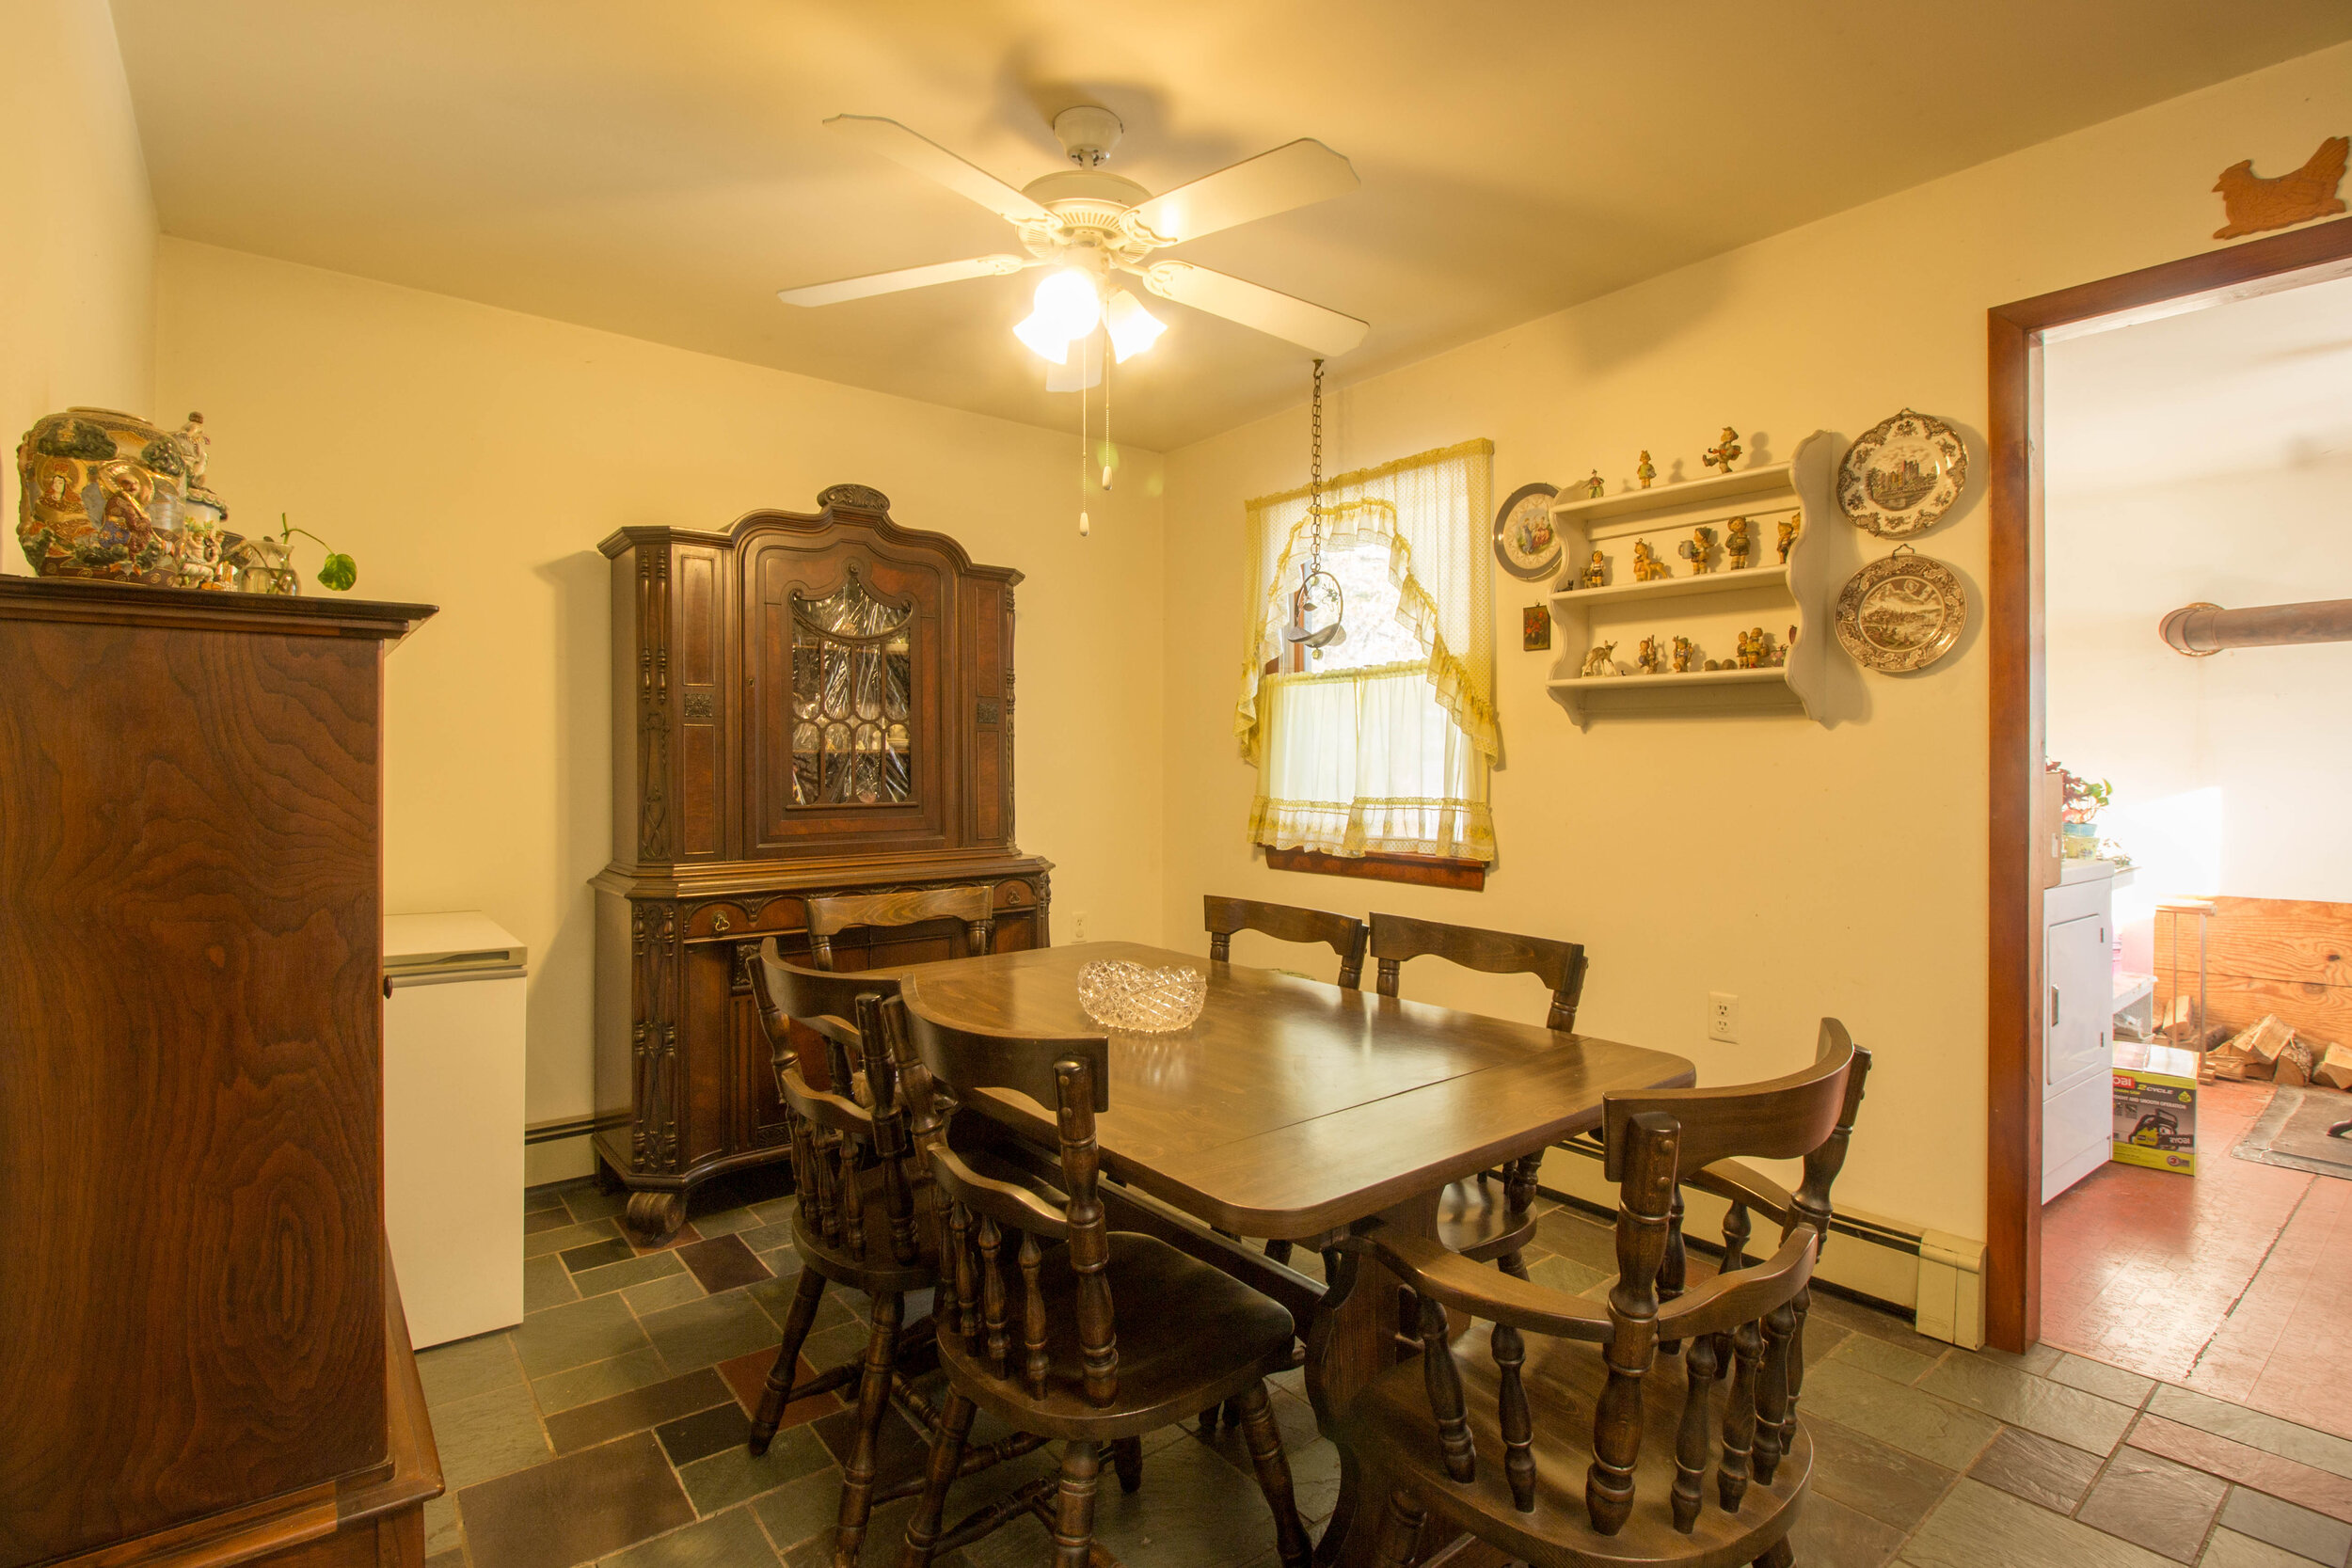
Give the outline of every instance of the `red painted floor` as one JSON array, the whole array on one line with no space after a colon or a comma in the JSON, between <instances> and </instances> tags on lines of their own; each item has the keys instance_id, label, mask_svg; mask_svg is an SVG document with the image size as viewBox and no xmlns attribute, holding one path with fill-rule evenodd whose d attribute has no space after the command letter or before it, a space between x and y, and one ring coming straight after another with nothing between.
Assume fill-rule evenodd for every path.
<instances>
[{"instance_id":1,"label":"red painted floor","mask_svg":"<svg viewBox=\"0 0 2352 1568\"><path fill-rule=\"evenodd\" d=\"M2200 1089L2198 1173L2194 1178L2112 1164L2045 1207L2042 1243L2042 1337L2057 1347L2352 1438L2352 1182L2234 1159L2228 1152L2269 1103L2268 1085L2218 1083Z\"/></svg>"}]
</instances>

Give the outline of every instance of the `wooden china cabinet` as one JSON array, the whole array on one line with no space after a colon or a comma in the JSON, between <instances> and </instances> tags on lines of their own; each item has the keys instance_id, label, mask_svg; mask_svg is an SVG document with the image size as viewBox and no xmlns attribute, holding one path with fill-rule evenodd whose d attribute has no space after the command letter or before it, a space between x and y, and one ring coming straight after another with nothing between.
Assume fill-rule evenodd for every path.
<instances>
[{"instance_id":1,"label":"wooden china cabinet","mask_svg":"<svg viewBox=\"0 0 2352 1568\"><path fill-rule=\"evenodd\" d=\"M596 879L596 1154L604 1171L629 1190L628 1225L643 1238L675 1232L695 1186L723 1172L788 1159L787 1130L750 983L760 941L776 935L788 955L807 951L804 901L810 895L977 886L989 890L999 952L1048 944L1049 862L1020 853L1013 837L1013 569L975 566L955 539L897 527L881 492L845 483L823 491L816 514L756 511L719 532L644 526L618 531L599 546L613 564L614 861ZM845 932L833 942L837 969L950 957L955 922Z\"/></svg>"}]
</instances>

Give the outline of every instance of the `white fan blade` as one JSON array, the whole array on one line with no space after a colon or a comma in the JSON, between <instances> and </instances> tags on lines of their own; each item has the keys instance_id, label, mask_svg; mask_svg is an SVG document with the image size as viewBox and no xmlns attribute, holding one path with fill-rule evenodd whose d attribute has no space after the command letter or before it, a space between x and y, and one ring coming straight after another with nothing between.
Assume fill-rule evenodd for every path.
<instances>
[{"instance_id":1,"label":"white fan blade","mask_svg":"<svg viewBox=\"0 0 2352 1568\"><path fill-rule=\"evenodd\" d=\"M1152 293L1236 322L1331 357L1356 349L1370 329L1367 323L1310 302L1209 269L1181 261L1165 260L1143 268L1141 277Z\"/></svg>"},{"instance_id":2,"label":"white fan blade","mask_svg":"<svg viewBox=\"0 0 2352 1568\"><path fill-rule=\"evenodd\" d=\"M1009 275L1040 263L1029 258L1000 254L880 273L780 291L779 300L795 306L815 307L981 277Z\"/></svg>"},{"instance_id":3,"label":"white fan blade","mask_svg":"<svg viewBox=\"0 0 2352 1568\"><path fill-rule=\"evenodd\" d=\"M1206 176L1145 201L1135 210L1135 216L1168 245L1353 191L1360 182L1348 160L1312 138L1303 138Z\"/></svg>"},{"instance_id":4,"label":"white fan blade","mask_svg":"<svg viewBox=\"0 0 2352 1568\"><path fill-rule=\"evenodd\" d=\"M938 182L1012 222L1045 219L1046 210L1015 188L896 121L879 117L838 115L822 123L866 148Z\"/></svg>"}]
</instances>

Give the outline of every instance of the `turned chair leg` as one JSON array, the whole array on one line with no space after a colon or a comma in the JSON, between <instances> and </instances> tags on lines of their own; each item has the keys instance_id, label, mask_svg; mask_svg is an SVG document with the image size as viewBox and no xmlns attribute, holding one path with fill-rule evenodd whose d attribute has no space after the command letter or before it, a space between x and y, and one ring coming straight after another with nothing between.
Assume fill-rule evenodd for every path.
<instances>
[{"instance_id":1,"label":"turned chair leg","mask_svg":"<svg viewBox=\"0 0 2352 1568\"><path fill-rule=\"evenodd\" d=\"M826 1281L812 1269L803 1268L797 1284L794 1298L788 1310L776 1360L771 1367L747 1445L753 1457L763 1455L768 1449L780 1424L797 1371L798 1360L819 1307Z\"/></svg>"},{"instance_id":2,"label":"turned chair leg","mask_svg":"<svg viewBox=\"0 0 2352 1568\"><path fill-rule=\"evenodd\" d=\"M1391 1494L1375 1546L1375 1560L1378 1568L1406 1568L1413 1559L1427 1513L1414 1502L1408 1492L1400 1488Z\"/></svg>"},{"instance_id":3,"label":"turned chair leg","mask_svg":"<svg viewBox=\"0 0 2352 1568\"><path fill-rule=\"evenodd\" d=\"M1760 1557L1753 1560L1752 1568L1792 1568L1795 1554L1786 1536L1777 1541Z\"/></svg>"},{"instance_id":4,"label":"turned chair leg","mask_svg":"<svg viewBox=\"0 0 2352 1568\"><path fill-rule=\"evenodd\" d=\"M1072 1439L1065 1444L1057 1487L1052 1533L1056 1568L1089 1568L1100 1457L1098 1445L1094 1440Z\"/></svg>"},{"instance_id":5,"label":"turned chair leg","mask_svg":"<svg viewBox=\"0 0 2352 1568\"><path fill-rule=\"evenodd\" d=\"M1238 1407L1242 1429L1258 1482L1274 1515L1279 1556L1285 1568L1307 1568L1314 1555L1296 1510L1293 1482L1279 1431L1263 1381L1254 1383L1232 1402Z\"/></svg>"},{"instance_id":6,"label":"turned chair leg","mask_svg":"<svg viewBox=\"0 0 2352 1568\"><path fill-rule=\"evenodd\" d=\"M968 1433L976 1414L976 1405L951 1387L942 1413L938 1433L929 1454L924 1486L909 1526L900 1559L900 1568L928 1568L940 1534L946 1494L960 1468Z\"/></svg>"},{"instance_id":7,"label":"turned chair leg","mask_svg":"<svg viewBox=\"0 0 2352 1568\"><path fill-rule=\"evenodd\" d=\"M903 1302L902 1296L892 1291L874 1298L871 1332L864 1362L860 1387L857 1433L848 1461L844 1465L834 1568L856 1568L870 1513L879 1458L878 1451L881 1425L887 1413Z\"/></svg>"},{"instance_id":8,"label":"turned chair leg","mask_svg":"<svg viewBox=\"0 0 2352 1568\"><path fill-rule=\"evenodd\" d=\"M1139 1489L1143 1474L1143 1451L1139 1435L1115 1439L1111 1446L1113 1461L1122 1491L1131 1494Z\"/></svg>"}]
</instances>

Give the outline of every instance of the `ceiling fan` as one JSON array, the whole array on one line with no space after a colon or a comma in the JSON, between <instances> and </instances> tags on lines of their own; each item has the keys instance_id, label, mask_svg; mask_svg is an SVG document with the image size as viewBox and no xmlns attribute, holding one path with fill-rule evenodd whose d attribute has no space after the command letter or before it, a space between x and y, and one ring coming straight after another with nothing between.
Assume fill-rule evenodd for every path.
<instances>
[{"instance_id":1,"label":"ceiling fan","mask_svg":"<svg viewBox=\"0 0 2352 1568\"><path fill-rule=\"evenodd\" d=\"M1360 183L1347 160L1313 139L1300 139L1158 195L1101 167L1124 131L1120 119L1106 108L1079 104L1057 115L1052 128L1075 166L1016 189L891 119L841 114L823 122L836 132L993 211L1015 226L1026 255L1004 253L908 268L780 291L781 301L815 307L969 278L1052 267L1035 293L1035 312L1014 329L1023 341L1053 365L1068 364L1070 344L1087 341L1100 324L1119 361L1148 349L1165 328L1112 275L1131 275L1152 294L1221 316L1328 356L1358 347L1369 329L1365 322L1230 275L1156 253L1185 241L1352 191Z\"/></svg>"}]
</instances>

